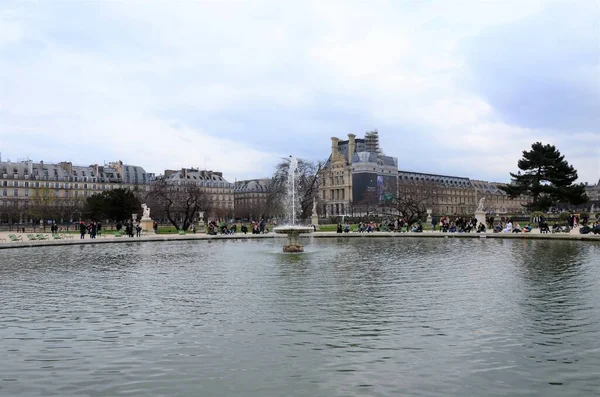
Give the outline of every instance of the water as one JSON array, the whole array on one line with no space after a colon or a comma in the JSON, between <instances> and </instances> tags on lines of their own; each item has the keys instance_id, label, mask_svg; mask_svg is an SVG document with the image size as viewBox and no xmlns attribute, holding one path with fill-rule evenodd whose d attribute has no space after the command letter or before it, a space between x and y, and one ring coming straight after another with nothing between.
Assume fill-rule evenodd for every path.
<instances>
[{"instance_id":1,"label":"water","mask_svg":"<svg viewBox=\"0 0 600 397\"><path fill-rule=\"evenodd\" d=\"M297 169L298 169L298 161L296 157L290 156L290 164L288 169L287 184L285 203L285 207L288 212L286 214L286 219L289 223L289 225L294 226L296 223L296 209L300 208L299 203L299 195L297 189L299 185Z\"/></svg>"},{"instance_id":2,"label":"water","mask_svg":"<svg viewBox=\"0 0 600 397\"><path fill-rule=\"evenodd\" d=\"M200 241L54 247L0 251L0 396L422 396L597 396L600 386L600 246L597 242L446 239L315 239L305 255L280 255L280 241Z\"/></svg>"}]
</instances>

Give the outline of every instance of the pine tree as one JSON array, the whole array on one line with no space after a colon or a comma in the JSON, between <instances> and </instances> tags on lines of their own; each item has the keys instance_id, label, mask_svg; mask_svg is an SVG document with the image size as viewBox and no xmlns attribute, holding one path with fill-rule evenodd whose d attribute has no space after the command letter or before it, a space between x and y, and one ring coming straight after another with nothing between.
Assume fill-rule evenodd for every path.
<instances>
[{"instance_id":1,"label":"pine tree","mask_svg":"<svg viewBox=\"0 0 600 397\"><path fill-rule=\"evenodd\" d=\"M518 161L518 174L510 173L512 180L510 184L500 188L513 198L525 195L532 197L532 202L525 207L532 211L545 211L554 204L559 202L577 205L588 202L584 184L574 184L578 177L577 172L564 158L556 148L552 145L537 142L532 145L532 150L523 152L523 158Z\"/></svg>"}]
</instances>

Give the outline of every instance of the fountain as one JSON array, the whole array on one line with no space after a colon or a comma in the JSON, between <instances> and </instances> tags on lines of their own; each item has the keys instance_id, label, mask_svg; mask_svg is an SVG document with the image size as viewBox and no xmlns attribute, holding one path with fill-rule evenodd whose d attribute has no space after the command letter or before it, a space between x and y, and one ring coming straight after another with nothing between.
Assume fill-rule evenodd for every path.
<instances>
[{"instance_id":1,"label":"fountain","mask_svg":"<svg viewBox=\"0 0 600 397\"><path fill-rule=\"evenodd\" d=\"M298 160L294 157L290 155L290 163L288 173L287 188L285 204L286 206L286 214L287 218L290 223L286 225L276 227L272 230L277 234L283 234L287 235L287 239L286 243L283 247L283 252L290 253L304 252L304 247L299 242L299 235L313 232L313 228L304 226L296 225L296 209L298 206L297 182L298 175L297 177Z\"/></svg>"}]
</instances>

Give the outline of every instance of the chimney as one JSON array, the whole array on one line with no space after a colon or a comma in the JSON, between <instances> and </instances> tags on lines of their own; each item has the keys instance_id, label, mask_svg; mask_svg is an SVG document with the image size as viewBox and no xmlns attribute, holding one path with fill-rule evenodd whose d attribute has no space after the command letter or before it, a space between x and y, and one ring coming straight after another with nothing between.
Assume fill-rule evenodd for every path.
<instances>
[{"instance_id":1,"label":"chimney","mask_svg":"<svg viewBox=\"0 0 600 397\"><path fill-rule=\"evenodd\" d=\"M338 150L338 145L339 139L336 137L331 137L332 145L331 150L331 154L332 158L334 157Z\"/></svg>"},{"instance_id":2,"label":"chimney","mask_svg":"<svg viewBox=\"0 0 600 397\"><path fill-rule=\"evenodd\" d=\"M356 135L354 134L348 134L349 143L348 146L348 164L352 164L352 161L353 155L355 151L356 145L355 141Z\"/></svg>"}]
</instances>

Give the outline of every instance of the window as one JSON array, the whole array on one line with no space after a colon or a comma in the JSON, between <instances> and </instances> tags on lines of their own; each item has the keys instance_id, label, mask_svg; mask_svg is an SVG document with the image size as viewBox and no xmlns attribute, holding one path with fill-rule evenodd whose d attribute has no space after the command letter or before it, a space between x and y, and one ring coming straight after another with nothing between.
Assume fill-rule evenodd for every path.
<instances>
[{"instance_id":1,"label":"window","mask_svg":"<svg viewBox=\"0 0 600 397\"><path fill-rule=\"evenodd\" d=\"M18 197L18 189L14 189L14 196L17 197Z\"/></svg>"},{"instance_id":2,"label":"window","mask_svg":"<svg viewBox=\"0 0 600 397\"><path fill-rule=\"evenodd\" d=\"M24 182L24 187L28 188L29 186L29 182Z\"/></svg>"},{"instance_id":3,"label":"window","mask_svg":"<svg viewBox=\"0 0 600 397\"><path fill-rule=\"evenodd\" d=\"M86 184L84 184L83 188L86 189L88 188L88 185Z\"/></svg>"},{"instance_id":4,"label":"window","mask_svg":"<svg viewBox=\"0 0 600 397\"><path fill-rule=\"evenodd\" d=\"M6 187L7 185L8 187L8 182L7 181L3 181L2 184L2 186Z\"/></svg>"},{"instance_id":5,"label":"window","mask_svg":"<svg viewBox=\"0 0 600 397\"><path fill-rule=\"evenodd\" d=\"M14 187L18 187L18 181L14 181L13 184Z\"/></svg>"},{"instance_id":6,"label":"window","mask_svg":"<svg viewBox=\"0 0 600 397\"><path fill-rule=\"evenodd\" d=\"M3 189L3 196L7 196L7 189Z\"/></svg>"},{"instance_id":7,"label":"window","mask_svg":"<svg viewBox=\"0 0 600 397\"><path fill-rule=\"evenodd\" d=\"M29 195L29 189L25 189L24 194L25 197L28 197Z\"/></svg>"}]
</instances>

